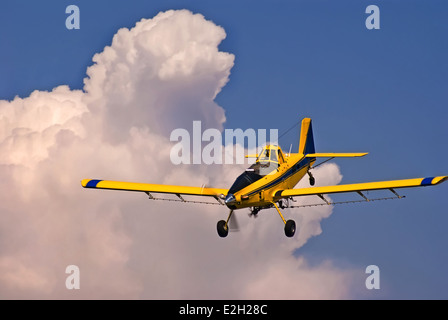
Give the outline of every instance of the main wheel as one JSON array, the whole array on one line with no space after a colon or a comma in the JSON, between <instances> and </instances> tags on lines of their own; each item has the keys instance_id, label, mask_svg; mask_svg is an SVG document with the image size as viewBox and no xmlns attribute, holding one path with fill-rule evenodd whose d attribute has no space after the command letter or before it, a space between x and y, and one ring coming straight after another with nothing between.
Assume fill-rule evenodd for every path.
<instances>
[{"instance_id":1,"label":"main wheel","mask_svg":"<svg viewBox=\"0 0 448 320\"><path fill-rule=\"evenodd\" d=\"M294 220L288 220L285 225L285 235L288 237L293 237L295 233L296 229L296 225Z\"/></svg>"},{"instance_id":2,"label":"main wheel","mask_svg":"<svg viewBox=\"0 0 448 320\"><path fill-rule=\"evenodd\" d=\"M217 224L217 231L219 236L224 238L225 237L228 235L228 227L225 220L219 220Z\"/></svg>"}]
</instances>

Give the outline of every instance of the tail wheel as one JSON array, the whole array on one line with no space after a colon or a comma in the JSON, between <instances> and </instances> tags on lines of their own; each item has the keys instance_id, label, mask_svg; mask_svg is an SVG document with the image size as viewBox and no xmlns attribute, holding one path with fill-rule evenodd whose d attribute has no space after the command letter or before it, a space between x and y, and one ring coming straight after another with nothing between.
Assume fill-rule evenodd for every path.
<instances>
[{"instance_id":1,"label":"tail wheel","mask_svg":"<svg viewBox=\"0 0 448 320\"><path fill-rule=\"evenodd\" d=\"M217 224L217 231L219 236L223 238L227 236L229 230L226 221L222 220L219 220Z\"/></svg>"},{"instance_id":2,"label":"tail wheel","mask_svg":"<svg viewBox=\"0 0 448 320\"><path fill-rule=\"evenodd\" d=\"M309 176L309 182L311 186L314 186L315 184L315 179L314 177L309 170L307 172Z\"/></svg>"},{"instance_id":3,"label":"tail wheel","mask_svg":"<svg viewBox=\"0 0 448 320\"><path fill-rule=\"evenodd\" d=\"M314 177L310 177L309 180L311 186L314 186L315 184L315 178Z\"/></svg>"},{"instance_id":4,"label":"tail wheel","mask_svg":"<svg viewBox=\"0 0 448 320\"><path fill-rule=\"evenodd\" d=\"M288 237L293 237L295 233L296 229L296 225L294 220L287 220L285 226L285 235Z\"/></svg>"}]
</instances>

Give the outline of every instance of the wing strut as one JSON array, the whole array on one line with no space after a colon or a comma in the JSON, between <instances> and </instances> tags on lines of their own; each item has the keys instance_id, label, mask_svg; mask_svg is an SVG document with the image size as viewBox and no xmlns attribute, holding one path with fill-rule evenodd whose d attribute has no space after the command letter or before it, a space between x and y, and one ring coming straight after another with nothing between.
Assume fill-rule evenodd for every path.
<instances>
[{"instance_id":1,"label":"wing strut","mask_svg":"<svg viewBox=\"0 0 448 320\"><path fill-rule=\"evenodd\" d=\"M392 188L388 189L400 199L404 197L405 196L401 196Z\"/></svg>"},{"instance_id":2,"label":"wing strut","mask_svg":"<svg viewBox=\"0 0 448 320\"><path fill-rule=\"evenodd\" d=\"M361 191L357 191L358 194L362 197L368 202L370 201Z\"/></svg>"},{"instance_id":3,"label":"wing strut","mask_svg":"<svg viewBox=\"0 0 448 320\"><path fill-rule=\"evenodd\" d=\"M321 194L317 194L317 196L323 200L327 205L328 205L332 204Z\"/></svg>"},{"instance_id":4,"label":"wing strut","mask_svg":"<svg viewBox=\"0 0 448 320\"><path fill-rule=\"evenodd\" d=\"M186 201L180 194L176 194L176 195L182 202L186 202Z\"/></svg>"},{"instance_id":5,"label":"wing strut","mask_svg":"<svg viewBox=\"0 0 448 320\"><path fill-rule=\"evenodd\" d=\"M144 192L148 195L149 199L154 200L155 199L153 195L149 192Z\"/></svg>"}]
</instances>

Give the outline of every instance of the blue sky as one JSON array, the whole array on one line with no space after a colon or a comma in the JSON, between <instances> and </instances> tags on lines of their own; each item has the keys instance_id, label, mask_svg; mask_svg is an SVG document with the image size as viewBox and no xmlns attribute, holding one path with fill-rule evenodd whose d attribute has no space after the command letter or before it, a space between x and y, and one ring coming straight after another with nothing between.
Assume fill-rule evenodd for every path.
<instances>
[{"instance_id":1,"label":"blue sky","mask_svg":"<svg viewBox=\"0 0 448 320\"><path fill-rule=\"evenodd\" d=\"M140 18L151 18L162 10L186 8L225 28L227 36L219 48L235 55L235 64L231 71L230 80L215 101L226 110L226 128L278 128L281 133L306 116L312 117L317 152L370 152L363 159L344 159L337 161L343 175L342 183L434 176L448 174L446 140L447 136L448 66L448 26L446 22L447 1L357 1L251 1L72 1L4 1L0 6L0 99L12 100L15 96L26 97L34 90L48 90L65 83L72 89L82 89L86 68L91 65L93 55L111 43L112 37L120 27L133 27ZM351 266L363 271L368 264L379 265L383 289L360 293L361 298L407 299L448 299L448 278L444 267L448 262L446 226L448 222L446 207L447 184L436 187L400 190L407 199L336 207L331 217L322 222L323 234L312 239L298 251L316 264L329 258L342 266ZM72 3L78 5L81 13L81 30L65 29L65 8ZM381 30L367 30L364 23L367 16L365 9L370 3L380 7ZM288 150L290 143L297 148L298 127L280 140L282 147Z\"/></svg>"}]
</instances>

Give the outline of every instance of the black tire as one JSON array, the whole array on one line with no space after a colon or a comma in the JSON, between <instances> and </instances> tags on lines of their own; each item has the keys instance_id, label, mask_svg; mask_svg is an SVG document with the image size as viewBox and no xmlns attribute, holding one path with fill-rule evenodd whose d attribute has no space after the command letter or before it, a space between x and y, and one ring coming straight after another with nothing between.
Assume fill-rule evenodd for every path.
<instances>
[{"instance_id":1,"label":"black tire","mask_svg":"<svg viewBox=\"0 0 448 320\"><path fill-rule=\"evenodd\" d=\"M296 229L296 225L294 220L288 220L285 225L285 235L288 237L293 237L295 233Z\"/></svg>"},{"instance_id":2,"label":"black tire","mask_svg":"<svg viewBox=\"0 0 448 320\"><path fill-rule=\"evenodd\" d=\"M314 177L310 177L309 181L311 186L314 186L315 184L315 178Z\"/></svg>"},{"instance_id":3,"label":"black tire","mask_svg":"<svg viewBox=\"0 0 448 320\"><path fill-rule=\"evenodd\" d=\"M226 221L223 220L219 220L217 224L217 231L219 236L223 238L227 236L228 234L228 226L226 225Z\"/></svg>"}]
</instances>

